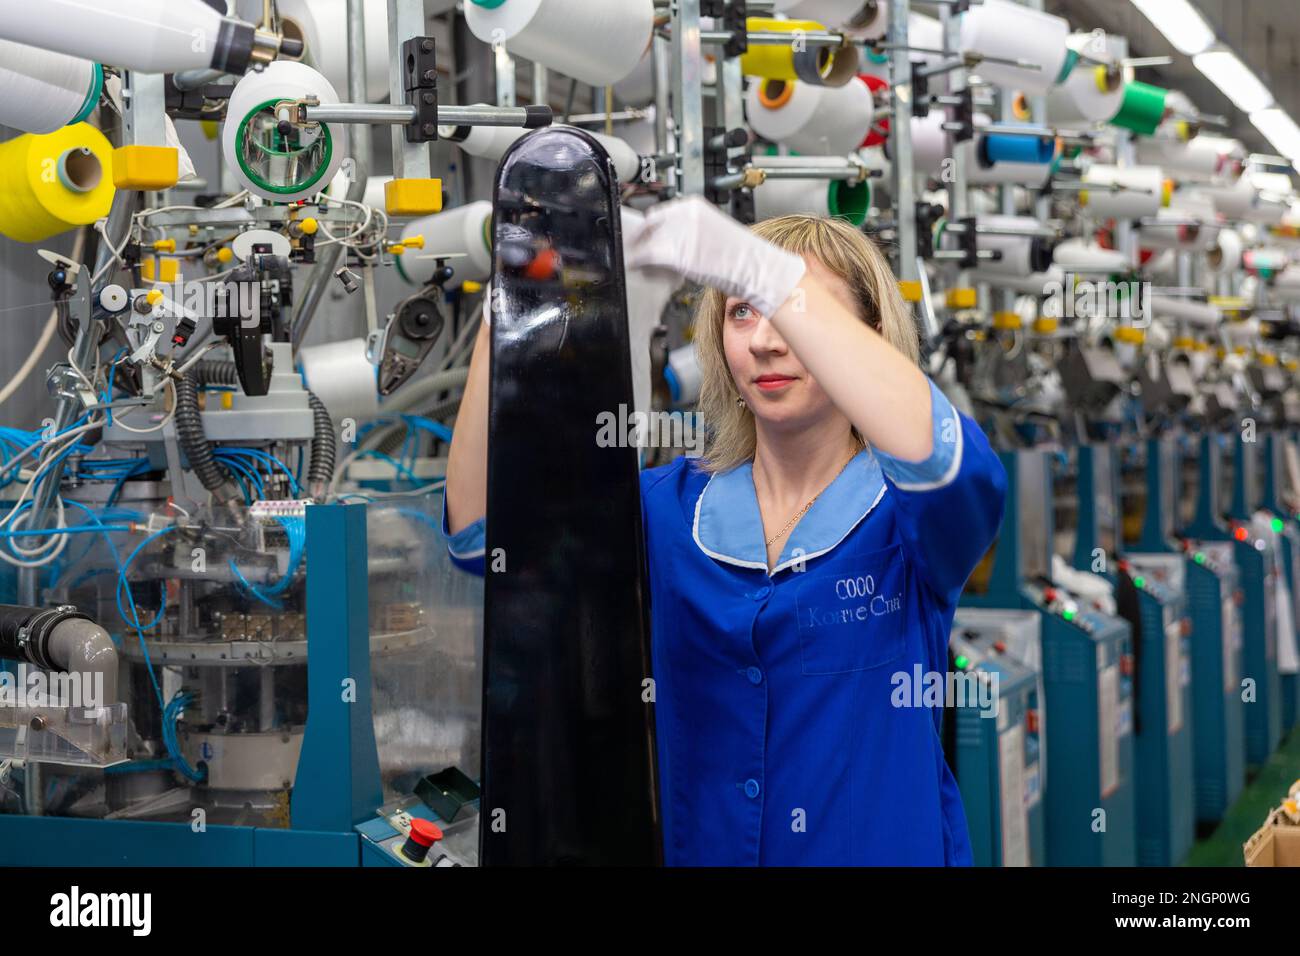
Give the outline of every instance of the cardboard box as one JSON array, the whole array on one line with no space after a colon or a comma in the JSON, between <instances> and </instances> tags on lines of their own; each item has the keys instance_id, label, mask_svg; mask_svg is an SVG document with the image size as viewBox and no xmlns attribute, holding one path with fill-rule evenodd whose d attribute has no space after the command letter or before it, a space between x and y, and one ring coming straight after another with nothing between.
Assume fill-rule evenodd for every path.
<instances>
[{"instance_id":1,"label":"cardboard box","mask_svg":"<svg viewBox=\"0 0 1300 956\"><path fill-rule=\"evenodd\" d=\"M1300 867L1300 827L1289 823L1279 810L1274 810L1264 824L1243 846L1245 866L1272 867Z\"/></svg>"}]
</instances>

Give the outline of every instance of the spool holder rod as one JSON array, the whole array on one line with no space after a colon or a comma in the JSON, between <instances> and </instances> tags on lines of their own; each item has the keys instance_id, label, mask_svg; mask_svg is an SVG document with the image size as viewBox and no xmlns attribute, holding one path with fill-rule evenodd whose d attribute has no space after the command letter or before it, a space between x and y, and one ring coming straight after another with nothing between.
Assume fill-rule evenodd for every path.
<instances>
[{"instance_id":1,"label":"spool holder rod","mask_svg":"<svg viewBox=\"0 0 1300 956\"><path fill-rule=\"evenodd\" d=\"M299 108L300 121L312 123L349 123L404 126L415 121L417 112L414 106L403 104L344 103L324 105L306 100ZM536 128L550 125L553 120L553 113L550 107L536 106L512 107L487 107L440 105L437 111L438 125L443 127L464 126L482 126Z\"/></svg>"}]
</instances>

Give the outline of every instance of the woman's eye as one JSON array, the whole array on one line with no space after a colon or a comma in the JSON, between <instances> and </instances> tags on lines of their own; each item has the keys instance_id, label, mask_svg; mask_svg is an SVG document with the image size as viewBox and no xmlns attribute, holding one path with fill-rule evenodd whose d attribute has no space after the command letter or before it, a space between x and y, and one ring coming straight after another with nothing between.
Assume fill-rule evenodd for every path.
<instances>
[{"instance_id":1,"label":"woman's eye","mask_svg":"<svg viewBox=\"0 0 1300 956\"><path fill-rule=\"evenodd\" d=\"M752 311L748 305L741 303L732 307L730 311L730 317L736 319L743 319L752 316Z\"/></svg>"}]
</instances>

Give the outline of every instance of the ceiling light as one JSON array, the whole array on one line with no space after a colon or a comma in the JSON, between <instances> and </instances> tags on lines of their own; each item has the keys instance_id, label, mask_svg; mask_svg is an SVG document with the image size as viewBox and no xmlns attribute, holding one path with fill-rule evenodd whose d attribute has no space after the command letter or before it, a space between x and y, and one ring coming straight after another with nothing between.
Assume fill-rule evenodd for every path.
<instances>
[{"instance_id":1,"label":"ceiling light","mask_svg":"<svg viewBox=\"0 0 1300 956\"><path fill-rule=\"evenodd\" d=\"M1256 111L1250 114L1251 122L1268 140L1279 153L1294 162L1300 161L1300 128L1283 109L1275 107Z\"/></svg>"},{"instance_id":2,"label":"ceiling light","mask_svg":"<svg viewBox=\"0 0 1300 956\"><path fill-rule=\"evenodd\" d=\"M1186 0L1132 0L1133 4L1141 11L1172 45L1182 53L1191 56L1208 50L1216 41L1216 34L1199 12Z\"/></svg>"},{"instance_id":3,"label":"ceiling light","mask_svg":"<svg viewBox=\"0 0 1300 956\"><path fill-rule=\"evenodd\" d=\"M1271 93L1251 70L1230 50L1218 49L1194 55L1193 60L1195 67L1212 81L1227 98L1238 108L1248 114L1271 106L1274 101Z\"/></svg>"}]
</instances>

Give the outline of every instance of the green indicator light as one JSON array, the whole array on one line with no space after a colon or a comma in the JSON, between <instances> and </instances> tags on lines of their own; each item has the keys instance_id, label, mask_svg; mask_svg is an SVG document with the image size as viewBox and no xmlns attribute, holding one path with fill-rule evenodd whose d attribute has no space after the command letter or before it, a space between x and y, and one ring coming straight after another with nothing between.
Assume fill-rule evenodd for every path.
<instances>
[{"instance_id":1,"label":"green indicator light","mask_svg":"<svg viewBox=\"0 0 1300 956\"><path fill-rule=\"evenodd\" d=\"M1200 552L1196 552L1194 556L1194 560L1198 565L1202 565L1206 562L1206 557L1204 553Z\"/></svg>"},{"instance_id":2,"label":"green indicator light","mask_svg":"<svg viewBox=\"0 0 1300 956\"><path fill-rule=\"evenodd\" d=\"M955 666L960 670L966 670L970 663L968 658L964 655L959 655L955 661Z\"/></svg>"},{"instance_id":3,"label":"green indicator light","mask_svg":"<svg viewBox=\"0 0 1300 956\"><path fill-rule=\"evenodd\" d=\"M1282 532L1284 525L1283 521L1279 518L1274 517L1271 522L1271 527L1274 533L1278 533Z\"/></svg>"},{"instance_id":4,"label":"green indicator light","mask_svg":"<svg viewBox=\"0 0 1300 956\"><path fill-rule=\"evenodd\" d=\"M1063 612L1063 616L1066 621L1071 621L1074 619L1076 612L1068 609Z\"/></svg>"},{"instance_id":5,"label":"green indicator light","mask_svg":"<svg viewBox=\"0 0 1300 956\"><path fill-rule=\"evenodd\" d=\"M1140 576L1134 578L1134 583L1135 587L1139 588L1143 588L1145 585L1145 581L1144 577Z\"/></svg>"}]
</instances>

